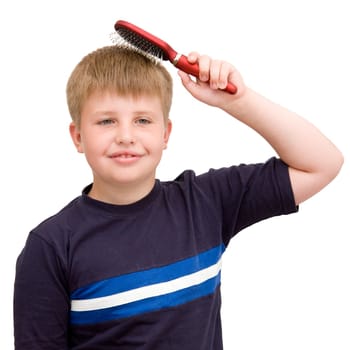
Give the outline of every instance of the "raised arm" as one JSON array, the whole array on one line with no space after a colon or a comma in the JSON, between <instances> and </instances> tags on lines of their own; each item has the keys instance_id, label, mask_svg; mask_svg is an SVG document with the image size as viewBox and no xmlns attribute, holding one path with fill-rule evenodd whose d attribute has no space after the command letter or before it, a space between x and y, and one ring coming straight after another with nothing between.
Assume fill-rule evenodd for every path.
<instances>
[{"instance_id":1,"label":"raised arm","mask_svg":"<svg viewBox=\"0 0 350 350\"><path fill-rule=\"evenodd\" d=\"M300 116L260 95L256 92L246 87L238 71L230 63L211 59L207 56L203 56L193 53L189 55L189 62L198 61L200 68L200 77L197 81L191 80L189 76L181 72L179 74L186 89L197 99L207 104L221 108L229 114L253 129L258 133L274 148L278 155L289 167L290 177L296 204L303 202L318 192L334 179L340 170L343 163L343 156L333 143L312 124ZM219 90L224 88L229 80L239 88L236 94L232 95Z\"/></svg>"}]
</instances>

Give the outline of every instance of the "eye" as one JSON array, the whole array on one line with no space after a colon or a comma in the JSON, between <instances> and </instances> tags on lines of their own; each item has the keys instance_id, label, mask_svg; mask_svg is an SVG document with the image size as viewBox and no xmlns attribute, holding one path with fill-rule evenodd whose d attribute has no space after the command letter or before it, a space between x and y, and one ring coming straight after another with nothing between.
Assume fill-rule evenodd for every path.
<instances>
[{"instance_id":1,"label":"eye","mask_svg":"<svg viewBox=\"0 0 350 350\"><path fill-rule=\"evenodd\" d=\"M110 119L105 119L98 121L98 125L100 125L105 126L114 124L114 120Z\"/></svg>"},{"instance_id":2,"label":"eye","mask_svg":"<svg viewBox=\"0 0 350 350\"><path fill-rule=\"evenodd\" d=\"M142 118L138 118L136 121L136 123L143 125L146 125L151 123L151 121L149 119L141 117Z\"/></svg>"}]
</instances>

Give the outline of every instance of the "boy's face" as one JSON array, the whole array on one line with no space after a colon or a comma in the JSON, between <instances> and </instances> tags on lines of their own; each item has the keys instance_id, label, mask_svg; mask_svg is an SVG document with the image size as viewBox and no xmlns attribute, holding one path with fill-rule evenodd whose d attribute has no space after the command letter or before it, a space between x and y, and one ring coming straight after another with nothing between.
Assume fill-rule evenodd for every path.
<instances>
[{"instance_id":1,"label":"boy's face","mask_svg":"<svg viewBox=\"0 0 350 350\"><path fill-rule=\"evenodd\" d=\"M100 194L98 200L107 200L102 197L112 189L125 188L150 189L154 184L156 168L166 147L171 130L171 122L165 123L159 97L142 96L136 99L130 96L124 97L112 92L95 92L87 100L81 112L81 123L79 129L73 122L70 126L70 130L73 141L78 151L85 154L87 160L93 172L94 180L93 190Z\"/></svg>"}]
</instances>

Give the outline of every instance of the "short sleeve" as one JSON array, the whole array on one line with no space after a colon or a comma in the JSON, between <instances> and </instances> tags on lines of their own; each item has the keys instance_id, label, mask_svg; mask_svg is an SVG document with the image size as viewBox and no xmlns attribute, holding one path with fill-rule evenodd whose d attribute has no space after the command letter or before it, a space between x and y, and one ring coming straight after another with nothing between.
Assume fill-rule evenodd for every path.
<instances>
[{"instance_id":1,"label":"short sleeve","mask_svg":"<svg viewBox=\"0 0 350 350\"><path fill-rule=\"evenodd\" d=\"M223 225L223 241L227 245L230 239L237 233L247 227L260 221L271 217L293 213L298 211L298 206L296 206L291 186L288 167L284 162L276 158L271 158L266 163L250 164L248 165L244 164L227 168L212 170L205 174L198 176L198 183L205 186L209 189L215 208L218 208Z\"/></svg>"},{"instance_id":2,"label":"short sleeve","mask_svg":"<svg viewBox=\"0 0 350 350\"><path fill-rule=\"evenodd\" d=\"M15 346L15 350L61 350L68 349L68 320L70 304L66 286L66 282L61 264L55 253L53 248L45 241L41 237L31 233L28 238L26 244L17 261L14 291L14 324Z\"/></svg>"}]
</instances>

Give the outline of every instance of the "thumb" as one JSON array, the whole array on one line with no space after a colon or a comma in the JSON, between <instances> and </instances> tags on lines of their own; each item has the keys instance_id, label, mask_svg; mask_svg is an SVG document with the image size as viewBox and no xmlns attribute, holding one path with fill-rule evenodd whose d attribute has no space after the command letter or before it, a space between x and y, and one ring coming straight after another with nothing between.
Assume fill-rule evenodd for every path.
<instances>
[{"instance_id":1,"label":"thumb","mask_svg":"<svg viewBox=\"0 0 350 350\"><path fill-rule=\"evenodd\" d=\"M180 76L181 80L182 83L185 88L189 91L194 88L195 83L192 80L190 76L186 73L180 70L178 70L178 75Z\"/></svg>"},{"instance_id":2,"label":"thumb","mask_svg":"<svg viewBox=\"0 0 350 350\"><path fill-rule=\"evenodd\" d=\"M192 80L190 75L180 70L177 72L181 79L181 81L186 90L192 95L197 98L198 94L200 94L201 85L207 85L206 83L202 83L197 81Z\"/></svg>"}]
</instances>

